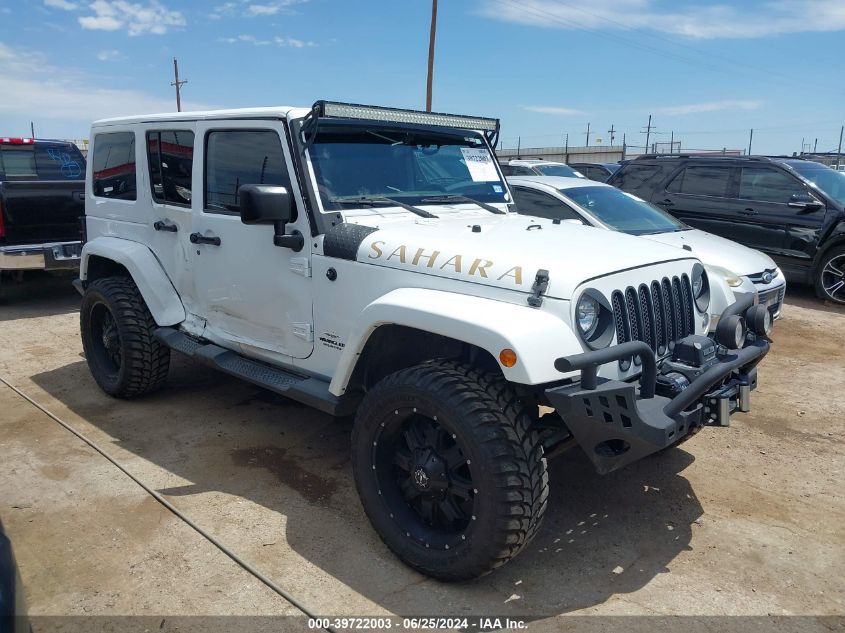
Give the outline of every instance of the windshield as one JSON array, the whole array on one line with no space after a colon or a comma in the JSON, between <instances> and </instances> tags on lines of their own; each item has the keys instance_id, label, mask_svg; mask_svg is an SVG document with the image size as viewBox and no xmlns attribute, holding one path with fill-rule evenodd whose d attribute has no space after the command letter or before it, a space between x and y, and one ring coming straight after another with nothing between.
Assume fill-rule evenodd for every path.
<instances>
[{"instance_id":1,"label":"windshield","mask_svg":"<svg viewBox=\"0 0 845 633\"><path fill-rule=\"evenodd\" d=\"M496 163L482 137L476 133L463 131L452 133L423 129L370 126L344 124L321 126L308 152L314 171L320 197L325 210L336 210L356 205L356 198L385 197L413 205L425 203L425 199L447 196L463 196L482 202L495 203L509 203L507 191L496 167Z\"/></svg>"},{"instance_id":2,"label":"windshield","mask_svg":"<svg viewBox=\"0 0 845 633\"><path fill-rule=\"evenodd\" d=\"M801 164L793 164L791 165L795 171L814 184L821 190L840 204L845 205L845 173L838 172L828 167L813 163Z\"/></svg>"},{"instance_id":3,"label":"windshield","mask_svg":"<svg viewBox=\"0 0 845 633\"><path fill-rule=\"evenodd\" d=\"M534 165L533 168L545 176L576 177L582 177L584 176L572 168L566 165Z\"/></svg>"},{"instance_id":4,"label":"windshield","mask_svg":"<svg viewBox=\"0 0 845 633\"><path fill-rule=\"evenodd\" d=\"M685 230L689 227L656 207L632 195L611 187L576 187L560 190L564 195L575 202L602 222L619 231L634 235L653 234Z\"/></svg>"}]
</instances>

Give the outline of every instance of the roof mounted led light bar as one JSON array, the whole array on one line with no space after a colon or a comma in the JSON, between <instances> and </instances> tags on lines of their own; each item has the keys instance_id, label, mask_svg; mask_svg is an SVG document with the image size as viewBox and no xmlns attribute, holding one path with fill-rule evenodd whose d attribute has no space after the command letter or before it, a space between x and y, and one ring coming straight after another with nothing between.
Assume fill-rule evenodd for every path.
<instances>
[{"instance_id":1,"label":"roof mounted led light bar","mask_svg":"<svg viewBox=\"0 0 845 633\"><path fill-rule=\"evenodd\" d=\"M314 104L312 110L319 116L337 118L360 119L367 120L440 126L476 130L487 132L494 132L500 127L497 119L410 110L336 102L319 101Z\"/></svg>"},{"instance_id":2,"label":"roof mounted led light bar","mask_svg":"<svg viewBox=\"0 0 845 633\"><path fill-rule=\"evenodd\" d=\"M494 147L498 135L500 124L498 119L421 111L320 100L314 103L303 127L303 132L306 139L305 148L313 142L316 132L316 124L319 118L351 119L382 122L427 125L482 131Z\"/></svg>"}]
</instances>

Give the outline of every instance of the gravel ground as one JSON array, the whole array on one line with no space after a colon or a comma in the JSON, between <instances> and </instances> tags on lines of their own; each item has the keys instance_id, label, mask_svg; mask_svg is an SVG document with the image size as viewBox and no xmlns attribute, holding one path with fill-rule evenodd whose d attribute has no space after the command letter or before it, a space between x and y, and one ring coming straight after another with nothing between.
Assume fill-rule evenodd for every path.
<instances>
[{"instance_id":1,"label":"gravel ground","mask_svg":"<svg viewBox=\"0 0 845 633\"><path fill-rule=\"evenodd\" d=\"M539 628L557 627L560 615L845 615L845 472L845 310L818 302L807 289L791 286L783 317L777 324L773 351L762 364L750 414L734 416L730 429L707 428L683 445L606 476L598 476L580 451L570 452L550 464L551 498L545 525L531 546L509 565L475 582L449 585L420 576L397 561L372 531L357 500L348 455L350 425L175 356L167 388L141 401L121 402L108 398L95 386L82 356L78 328L78 297L65 281L45 278L0 305L0 376L90 438L213 535L319 615L493 615L528 618ZM31 615L287 615L301 613L165 509L106 460L8 387L0 385L0 518L15 549Z\"/></svg>"}]
</instances>

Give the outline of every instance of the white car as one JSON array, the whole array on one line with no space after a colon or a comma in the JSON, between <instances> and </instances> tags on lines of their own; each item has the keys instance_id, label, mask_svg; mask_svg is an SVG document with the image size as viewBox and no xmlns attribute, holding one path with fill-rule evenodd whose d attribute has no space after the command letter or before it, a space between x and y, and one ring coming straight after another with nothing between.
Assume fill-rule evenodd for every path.
<instances>
[{"instance_id":1,"label":"white car","mask_svg":"<svg viewBox=\"0 0 845 633\"><path fill-rule=\"evenodd\" d=\"M320 101L310 106L151 115L100 121L93 124L85 192L86 234L79 277L81 339L90 371L99 388L117 398L140 397L165 383L172 351L333 415L354 415L351 463L361 502L377 533L400 558L423 573L451 581L483 575L516 555L536 534L549 499L545 454L579 443L599 472L609 472L685 439L704 425L726 426L733 411L748 411L760 360L769 350L770 313L747 296L723 314L715 341L708 337L710 285L705 268L692 253L618 233L521 216L508 210L513 198L493 155L499 120ZM541 404L557 412L538 417Z\"/></svg>"},{"instance_id":2,"label":"white car","mask_svg":"<svg viewBox=\"0 0 845 633\"><path fill-rule=\"evenodd\" d=\"M686 249L702 261L713 279L722 279L735 295L757 291L761 303L769 308L774 318L779 318L786 287L786 279L769 255L726 239L688 226L651 204L607 184L573 178L543 177L509 177L519 213L548 218L569 219L597 227L622 232L665 244ZM720 312L727 306L715 304L712 308L713 318L710 329L715 329Z\"/></svg>"},{"instance_id":3,"label":"white car","mask_svg":"<svg viewBox=\"0 0 845 633\"><path fill-rule=\"evenodd\" d=\"M532 175L563 177L571 177L587 179L585 175L565 163L560 162L548 161L541 159L513 159L501 164L502 173L507 177L516 176L534 176Z\"/></svg>"}]
</instances>

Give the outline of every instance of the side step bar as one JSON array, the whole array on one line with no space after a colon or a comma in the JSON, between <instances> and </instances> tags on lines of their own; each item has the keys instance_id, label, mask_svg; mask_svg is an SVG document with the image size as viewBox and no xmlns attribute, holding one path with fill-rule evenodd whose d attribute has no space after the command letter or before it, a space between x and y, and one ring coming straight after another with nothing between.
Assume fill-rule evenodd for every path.
<instances>
[{"instance_id":1,"label":"side step bar","mask_svg":"<svg viewBox=\"0 0 845 633\"><path fill-rule=\"evenodd\" d=\"M328 389L329 385L327 381L286 370L249 359L235 352L210 343L199 341L173 328L164 327L156 329L155 336L160 342L173 350L193 358L211 367L312 407L335 416L350 415L358 404L350 398L333 396Z\"/></svg>"}]
</instances>

